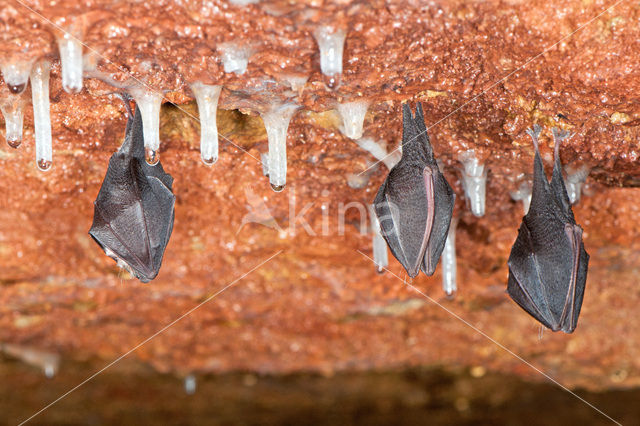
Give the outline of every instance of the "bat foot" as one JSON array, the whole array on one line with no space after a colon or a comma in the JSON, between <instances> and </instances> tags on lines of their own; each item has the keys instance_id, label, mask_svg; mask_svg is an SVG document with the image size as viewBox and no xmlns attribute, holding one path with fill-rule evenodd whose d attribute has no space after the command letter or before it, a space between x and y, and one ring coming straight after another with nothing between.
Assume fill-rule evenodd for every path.
<instances>
[{"instance_id":1,"label":"bat foot","mask_svg":"<svg viewBox=\"0 0 640 426\"><path fill-rule=\"evenodd\" d=\"M540 133L541 135L542 127L538 124L534 124L533 127L526 130L526 133L531 137L535 147L537 148L538 146L538 140Z\"/></svg>"}]
</instances>

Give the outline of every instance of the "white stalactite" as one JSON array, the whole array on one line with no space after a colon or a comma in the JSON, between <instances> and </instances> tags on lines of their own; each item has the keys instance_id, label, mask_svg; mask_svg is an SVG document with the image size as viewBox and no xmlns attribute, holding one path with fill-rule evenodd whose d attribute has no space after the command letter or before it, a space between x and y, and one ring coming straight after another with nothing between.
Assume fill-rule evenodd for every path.
<instances>
[{"instance_id":1,"label":"white stalactite","mask_svg":"<svg viewBox=\"0 0 640 426\"><path fill-rule=\"evenodd\" d=\"M35 139L36 151L36 161L39 168L44 171L49 170L52 163L52 142L49 91L49 87L50 65L48 61L40 61L35 64L32 70L30 79L31 81L32 99L34 118Z\"/></svg>"},{"instance_id":2,"label":"white stalactite","mask_svg":"<svg viewBox=\"0 0 640 426\"><path fill-rule=\"evenodd\" d=\"M154 91L144 86L138 86L130 90L130 93L134 98L141 112L143 127L144 142L146 154L147 163L154 165L159 161L159 151L160 141L159 137L160 117L160 111L163 98L162 92Z\"/></svg>"},{"instance_id":3,"label":"white stalactite","mask_svg":"<svg viewBox=\"0 0 640 426\"><path fill-rule=\"evenodd\" d=\"M16 148L21 144L23 131L23 113L24 101L21 95L14 95L12 94L0 104L0 108L5 120L5 137L7 142L11 147Z\"/></svg>"},{"instance_id":4,"label":"white stalactite","mask_svg":"<svg viewBox=\"0 0 640 426\"><path fill-rule=\"evenodd\" d=\"M462 179L465 195L469 201L469 203L472 213L479 218L485 214L486 187L487 171L484 165L480 163L476 157L474 150L467 150L459 155L459 159L462 163L464 167L462 171Z\"/></svg>"},{"instance_id":5,"label":"white stalactite","mask_svg":"<svg viewBox=\"0 0 640 426\"><path fill-rule=\"evenodd\" d=\"M315 30L314 35L320 50L320 60L321 70L325 77L325 82L329 88L335 89L340 83L343 70L343 52L346 35L346 31L342 29L336 29L331 26L320 26Z\"/></svg>"},{"instance_id":6,"label":"white stalactite","mask_svg":"<svg viewBox=\"0 0 640 426\"><path fill-rule=\"evenodd\" d=\"M61 63L62 73L62 85L64 90L69 93L77 93L81 91L83 86L83 63L82 44L80 40L67 31L64 35L57 40Z\"/></svg>"},{"instance_id":7,"label":"white stalactite","mask_svg":"<svg viewBox=\"0 0 640 426\"><path fill-rule=\"evenodd\" d=\"M530 204L532 195L532 187L530 182L525 182L521 183L518 190L511 192L511 198L516 201L522 201L523 205L523 211L526 216L529 209Z\"/></svg>"},{"instance_id":8,"label":"white stalactite","mask_svg":"<svg viewBox=\"0 0 640 426\"><path fill-rule=\"evenodd\" d=\"M261 114L267 132L268 142L268 163L267 168L271 185L275 192L279 192L283 190L286 184L287 163L286 150L287 131L290 121L298 106L293 104L279 104L274 106L267 112Z\"/></svg>"},{"instance_id":9,"label":"white stalactite","mask_svg":"<svg viewBox=\"0 0 640 426\"><path fill-rule=\"evenodd\" d=\"M230 73L232 72L238 75L244 74L247 70L249 59L253 52L253 47L234 42L226 42L228 43L223 43L218 46L218 52L220 53L225 72Z\"/></svg>"},{"instance_id":10,"label":"white stalactite","mask_svg":"<svg viewBox=\"0 0 640 426\"><path fill-rule=\"evenodd\" d=\"M33 64L33 61L10 60L1 63L0 66L5 82L12 93L17 94L22 93L26 87L30 76Z\"/></svg>"},{"instance_id":11,"label":"white stalactite","mask_svg":"<svg viewBox=\"0 0 640 426\"><path fill-rule=\"evenodd\" d=\"M383 273L388 265L388 258L387 245L382 235L379 221L375 212L374 204L368 205L368 207L371 224L373 254L374 262L376 266L376 270L380 273Z\"/></svg>"},{"instance_id":12,"label":"white stalactite","mask_svg":"<svg viewBox=\"0 0 640 426\"><path fill-rule=\"evenodd\" d=\"M442 267L443 289L445 293L448 297L453 297L457 291L457 266L455 242L457 223L457 219L453 218L451 222L441 259L442 259Z\"/></svg>"},{"instance_id":13,"label":"white stalactite","mask_svg":"<svg viewBox=\"0 0 640 426\"><path fill-rule=\"evenodd\" d=\"M369 103L368 101L360 100L361 101L348 102L337 105L337 109L342 119L343 126L341 130L344 135L355 140L360 139L363 135L363 126L365 117Z\"/></svg>"},{"instance_id":14,"label":"white stalactite","mask_svg":"<svg viewBox=\"0 0 640 426\"><path fill-rule=\"evenodd\" d=\"M218 102L222 87L218 85L206 85L196 81L191 87L196 97L199 112L201 131L201 135L200 148L202 161L208 165L214 164L218 159L218 135L216 115Z\"/></svg>"},{"instance_id":15,"label":"white stalactite","mask_svg":"<svg viewBox=\"0 0 640 426\"><path fill-rule=\"evenodd\" d=\"M581 196L583 186L590 171L587 166L582 166L576 169L570 168L566 168L567 174L565 181L565 184L567 191L571 204L574 204L578 202Z\"/></svg>"}]
</instances>

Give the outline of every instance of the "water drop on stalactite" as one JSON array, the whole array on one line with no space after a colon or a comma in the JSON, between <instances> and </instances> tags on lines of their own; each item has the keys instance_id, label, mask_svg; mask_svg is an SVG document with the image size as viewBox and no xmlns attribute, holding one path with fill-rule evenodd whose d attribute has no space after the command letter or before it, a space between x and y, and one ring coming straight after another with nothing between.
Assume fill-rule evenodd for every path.
<instances>
[{"instance_id":1,"label":"water drop on stalactite","mask_svg":"<svg viewBox=\"0 0 640 426\"><path fill-rule=\"evenodd\" d=\"M287 164L286 148L287 132L290 121L298 106L291 104L279 104L274 106L267 112L261 114L267 133L268 141L268 164L267 168L272 189L277 192L281 192L286 184Z\"/></svg>"},{"instance_id":2,"label":"water drop on stalactite","mask_svg":"<svg viewBox=\"0 0 640 426\"><path fill-rule=\"evenodd\" d=\"M159 161L159 153L160 139L159 141L160 112L163 96L159 91L154 91L143 86L140 86L130 89L130 93L135 100L140 110L142 118L144 142L146 153L146 159L149 164L154 165Z\"/></svg>"},{"instance_id":3,"label":"water drop on stalactite","mask_svg":"<svg viewBox=\"0 0 640 426\"><path fill-rule=\"evenodd\" d=\"M485 212L486 189L487 171L484 165L479 162L475 155L475 150L467 150L459 155L459 159L462 163L464 167L462 171L462 181L466 197L469 201L470 208L473 214L478 217L484 216Z\"/></svg>"},{"instance_id":4,"label":"water drop on stalactite","mask_svg":"<svg viewBox=\"0 0 640 426\"><path fill-rule=\"evenodd\" d=\"M457 291L457 267L455 243L455 236L457 224L457 219L453 218L451 221L447 237L441 259L443 284L443 289L448 298L453 298Z\"/></svg>"},{"instance_id":5,"label":"water drop on stalactite","mask_svg":"<svg viewBox=\"0 0 640 426\"><path fill-rule=\"evenodd\" d=\"M49 81L50 65L48 61L40 61L35 64L32 70L31 75L32 102L33 106L36 153L36 161L39 168L44 171L49 170L52 162L52 144L49 93Z\"/></svg>"},{"instance_id":6,"label":"water drop on stalactite","mask_svg":"<svg viewBox=\"0 0 640 426\"><path fill-rule=\"evenodd\" d=\"M285 188L286 185L284 184L280 185L276 185L272 183L271 182L271 187L274 192L282 192Z\"/></svg>"},{"instance_id":7,"label":"water drop on stalactite","mask_svg":"<svg viewBox=\"0 0 640 426\"><path fill-rule=\"evenodd\" d=\"M343 127L341 130L345 136L355 140L360 139L363 134L363 124L369 102L362 99L361 101L357 101L338 104L337 109L342 119Z\"/></svg>"},{"instance_id":8,"label":"water drop on stalactite","mask_svg":"<svg viewBox=\"0 0 640 426\"><path fill-rule=\"evenodd\" d=\"M330 26L320 26L315 30L314 35L320 50L320 63L325 85L332 90L340 86L343 67L343 50L346 33L344 29L335 29Z\"/></svg>"},{"instance_id":9,"label":"water drop on stalactite","mask_svg":"<svg viewBox=\"0 0 640 426\"><path fill-rule=\"evenodd\" d=\"M218 160L218 134L216 117L218 102L222 86L214 85L207 85L197 82L190 85L195 95L199 112L201 131L201 135L200 148L202 161L207 165L212 165Z\"/></svg>"},{"instance_id":10,"label":"water drop on stalactite","mask_svg":"<svg viewBox=\"0 0 640 426\"><path fill-rule=\"evenodd\" d=\"M61 63L62 73L62 85L64 90L69 93L78 93L82 90L83 82L83 65L82 44L80 40L69 32L65 32L64 35L57 40Z\"/></svg>"},{"instance_id":11,"label":"water drop on stalactite","mask_svg":"<svg viewBox=\"0 0 640 426\"><path fill-rule=\"evenodd\" d=\"M159 163L159 159L160 157L158 152L153 150L149 148L145 148L145 159L148 165L154 166Z\"/></svg>"},{"instance_id":12,"label":"water drop on stalactite","mask_svg":"<svg viewBox=\"0 0 640 426\"><path fill-rule=\"evenodd\" d=\"M40 170L43 171L47 171L51 168L52 162L44 159L41 159L37 161L37 165Z\"/></svg>"}]
</instances>

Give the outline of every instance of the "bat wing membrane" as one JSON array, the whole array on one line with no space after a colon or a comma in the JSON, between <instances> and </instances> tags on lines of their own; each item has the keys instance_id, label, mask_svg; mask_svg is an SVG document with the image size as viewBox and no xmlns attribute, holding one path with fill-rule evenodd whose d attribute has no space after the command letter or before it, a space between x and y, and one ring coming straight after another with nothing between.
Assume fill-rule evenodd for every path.
<instances>
[{"instance_id":1,"label":"bat wing membrane","mask_svg":"<svg viewBox=\"0 0 640 426\"><path fill-rule=\"evenodd\" d=\"M396 256L403 265L411 277L415 277L418 273L426 251L425 234L430 206L428 205L424 179L422 169L401 160L390 173L382 190L386 207L390 213L391 221L383 217L380 223L386 233L395 232L396 240L386 239L391 244L398 245L392 249L394 257L398 251L402 253L401 257Z\"/></svg>"},{"instance_id":2,"label":"bat wing membrane","mask_svg":"<svg viewBox=\"0 0 640 426\"><path fill-rule=\"evenodd\" d=\"M423 272L429 276L433 275L437 264L444 249L447 237L452 215L455 202L455 194L449 184L436 167L433 173L434 191L434 219L428 246L422 266ZM429 257L430 262L426 261Z\"/></svg>"},{"instance_id":3,"label":"bat wing membrane","mask_svg":"<svg viewBox=\"0 0 640 426\"><path fill-rule=\"evenodd\" d=\"M145 176L141 165L137 159L133 159L132 164L136 172L136 178L137 184L140 194L147 240L153 262L151 266L157 272L160 267L162 258L172 230L174 215L175 196L165 185L160 179L154 176Z\"/></svg>"}]
</instances>

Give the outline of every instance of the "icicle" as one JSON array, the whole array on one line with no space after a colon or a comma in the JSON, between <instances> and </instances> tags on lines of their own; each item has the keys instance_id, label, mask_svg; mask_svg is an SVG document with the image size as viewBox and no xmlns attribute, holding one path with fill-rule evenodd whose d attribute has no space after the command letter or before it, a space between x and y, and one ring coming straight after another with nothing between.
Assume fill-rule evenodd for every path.
<instances>
[{"instance_id":1,"label":"icicle","mask_svg":"<svg viewBox=\"0 0 640 426\"><path fill-rule=\"evenodd\" d=\"M200 148L202 161L208 165L214 164L218 159L218 135L216 117L218 102L222 87L218 85L206 85L196 81L191 87L196 97L200 117L201 135Z\"/></svg>"},{"instance_id":2,"label":"icicle","mask_svg":"<svg viewBox=\"0 0 640 426\"><path fill-rule=\"evenodd\" d=\"M401 158L401 149L394 150L392 153L388 153L386 149L382 147L381 143L377 142L370 138L361 138L355 142L363 149L367 151L373 155L378 161L382 161L389 170L393 168Z\"/></svg>"},{"instance_id":3,"label":"icicle","mask_svg":"<svg viewBox=\"0 0 640 426\"><path fill-rule=\"evenodd\" d=\"M472 213L479 218L485 214L486 185L487 171L482 163L481 165L475 155L475 151L472 149L463 152L459 155L459 159L462 163L464 167L462 171L462 181L465 193L470 205Z\"/></svg>"},{"instance_id":4,"label":"icicle","mask_svg":"<svg viewBox=\"0 0 640 426\"><path fill-rule=\"evenodd\" d=\"M582 188L590 171L587 166L582 166L576 169L566 168L567 174L565 181L565 184L567 191L571 204L574 204L578 202L581 196Z\"/></svg>"},{"instance_id":5,"label":"icicle","mask_svg":"<svg viewBox=\"0 0 640 426\"><path fill-rule=\"evenodd\" d=\"M28 82L32 66L34 61L12 61L10 62L5 62L0 65L4 79L8 87L13 94L18 94L23 92Z\"/></svg>"},{"instance_id":6,"label":"icicle","mask_svg":"<svg viewBox=\"0 0 640 426\"><path fill-rule=\"evenodd\" d=\"M298 106L291 104L283 104L275 106L266 113L261 114L267 133L268 141L268 161L267 168L272 189L277 192L283 191L286 183L287 162L286 153L286 144L287 130L291 119Z\"/></svg>"},{"instance_id":7,"label":"icicle","mask_svg":"<svg viewBox=\"0 0 640 426\"><path fill-rule=\"evenodd\" d=\"M64 35L57 40L61 62L62 74L62 86L65 91L69 93L77 93L82 90L83 82L83 65L82 44L80 40L69 32L65 32Z\"/></svg>"},{"instance_id":8,"label":"icicle","mask_svg":"<svg viewBox=\"0 0 640 426\"><path fill-rule=\"evenodd\" d=\"M253 50L251 46L239 44L234 42L230 42L226 43L223 43L218 46L218 50L221 55L225 73L235 73L238 75L244 74L248 66L249 59L253 52Z\"/></svg>"},{"instance_id":9,"label":"icicle","mask_svg":"<svg viewBox=\"0 0 640 426\"><path fill-rule=\"evenodd\" d=\"M196 390L197 384L195 376L191 375L189 375L185 377L184 382L184 387L185 391L188 395L192 395L194 394Z\"/></svg>"},{"instance_id":10,"label":"icicle","mask_svg":"<svg viewBox=\"0 0 640 426\"><path fill-rule=\"evenodd\" d=\"M372 247L373 245L373 257L377 272L381 274L385 272L385 269L388 265L388 260L387 245L381 234L381 229L373 204L370 204L368 207L371 224L371 230L373 234Z\"/></svg>"},{"instance_id":11,"label":"icicle","mask_svg":"<svg viewBox=\"0 0 640 426\"><path fill-rule=\"evenodd\" d=\"M50 169L52 162L52 144L49 93L49 83L50 65L48 61L41 61L36 63L31 72L31 84L35 134L36 156L36 161L40 170L45 171Z\"/></svg>"},{"instance_id":12,"label":"icicle","mask_svg":"<svg viewBox=\"0 0 640 426\"><path fill-rule=\"evenodd\" d=\"M363 134L363 124L369 102L365 101L355 101L339 104L337 105L337 109L342 118L343 126L341 130L344 135L352 139L356 140L361 138Z\"/></svg>"},{"instance_id":13,"label":"icicle","mask_svg":"<svg viewBox=\"0 0 640 426\"><path fill-rule=\"evenodd\" d=\"M522 182L518 190L511 192L511 198L516 201L522 201L524 214L526 215L529 209L532 193L532 188L531 183L527 182Z\"/></svg>"},{"instance_id":14,"label":"icicle","mask_svg":"<svg viewBox=\"0 0 640 426\"><path fill-rule=\"evenodd\" d=\"M335 89L340 85L342 72L343 50L346 33L343 29L334 30L332 26L322 26L316 29L314 35L320 50L320 62L322 72L325 77L325 84L331 89Z\"/></svg>"},{"instance_id":15,"label":"icicle","mask_svg":"<svg viewBox=\"0 0 640 426\"><path fill-rule=\"evenodd\" d=\"M457 223L457 219L453 218L449 228L448 234L442 254L442 267L443 289L448 298L453 298L457 291L457 264L456 260L455 237Z\"/></svg>"},{"instance_id":16,"label":"icicle","mask_svg":"<svg viewBox=\"0 0 640 426\"><path fill-rule=\"evenodd\" d=\"M60 363L60 355L53 353L44 351L30 347L12 344L2 344L1 348L4 353L21 361L29 365L36 367L41 368L47 378L52 378L58 371Z\"/></svg>"},{"instance_id":17,"label":"icicle","mask_svg":"<svg viewBox=\"0 0 640 426\"><path fill-rule=\"evenodd\" d=\"M5 137L8 145L14 148L18 148L20 145L22 140L23 124L23 111L24 101L20 95L10 95L4 103L0 104L0 108L5 120Z\"/></svg>"},{"instance_id":18,"label":"icicle","mask_svg":"<svg viewBox=\"0 0 640 426\"><path fill-rule=\"evenodd\" d=\"M134 98L140 110L143 124L143 132L146 155L146 160L148 164L153 165L157 164L159 160L159 147L160 143L159 136L159 124L160 111L163 98L162 93L150 90L143 86L139 86L130 90L131 94Z\"/></svg>"}]
</instances>

